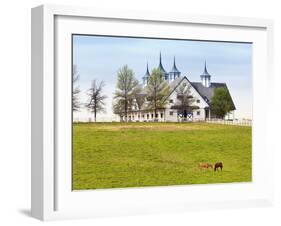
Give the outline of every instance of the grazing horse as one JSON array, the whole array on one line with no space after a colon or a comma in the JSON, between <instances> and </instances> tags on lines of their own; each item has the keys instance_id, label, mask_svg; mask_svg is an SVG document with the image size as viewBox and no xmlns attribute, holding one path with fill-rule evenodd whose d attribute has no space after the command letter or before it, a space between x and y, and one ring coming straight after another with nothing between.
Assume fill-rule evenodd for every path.
<instances>
[{"instance_id":1,"label":"grazing horse","mask_svg":"<svg viewBox=\"0 0 281 226\"><path fill-rule=\"evenodd\" d=\"M213 165L209 163L199 163L199 168L204 169L213 168Z\"/></svg>"},{"instance_id":2,"label":"grazing horse","mask_svg":"<svg viewBox=\"0 0 281 226\"><path fill-rule=\"evenodd\" d=\"M219 168L220 168L222 172L223 167L223 163L222 162L218 162L216 163L215 163L214 167L214 171L215 171Z\"/></svg>"}]
</instances>

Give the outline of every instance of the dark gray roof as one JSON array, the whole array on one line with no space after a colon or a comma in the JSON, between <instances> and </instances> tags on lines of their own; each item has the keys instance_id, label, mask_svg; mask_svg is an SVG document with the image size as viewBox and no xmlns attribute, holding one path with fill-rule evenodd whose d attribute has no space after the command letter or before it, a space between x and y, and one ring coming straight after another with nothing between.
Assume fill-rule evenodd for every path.
<instances>
[{"instance_id":1,"label":"dark gray roof","mask_svg":"<svg viewBox=\"0 0 281 226\"><path fill-rule=\"evenodd\" d=\"M226 84L227 83L214 83L212 82L209 87L207 87L203 86L201 82L191 82L192 85L200 94L207 102L208 103L210 103L212 98L214 94L214 91L216 88L223 87L227 89L229 93L230 93ZM233 110L235 110L236 109L234 103L232 99Z\"/></svg>"},{"instance_id":2,"label":"dark gray roof","mask_svg":"<svg viewBox=\"0 0 281 226\"><path fill-rule=\"evenodd\" d=\"M209 87L207 87L203 86L201 82L190 82L187 78L186 76L181 76L169 83L171 93L175 90L184 78L186 78L192 86L206 102L209 105L214 94L214 90L217 88L221 87L225 87L228 91L230 93L226 84L227 83L211 83ZM147 87L144 87L141 93L141 94L145 95L147 92ZM233 110L236 110L233 100L231 99L232 100Z\"/></svg>"},{"instance_id":3,"label":"dark gray roof","mask_svg":"<svg viewBox=\"0 0 281 226\"><path fill-rule=\"evenodd\" d=\"M184 78L185 77L180 76L178 77L174 80L169 83L170 89L172 91L175 89Z\"/></svg>"},{"instance_id":4,"label":"dark gray roof","mask_svg":"<svg viewBox=\"0 0 281 226\"><path fill-rule=\"evenodd\" d=\"M199 91L199 90L196 89L196 87L194 87L193 83L189 81L187 77L185 76L181 76L172 81L169 85L170 85L170 89L171 93L178 87L182 80L183 81L185 78L191 85L199 94L206 102L209 106L209 101L205 98L204 97Z\"/></svg>"}]
</instances>

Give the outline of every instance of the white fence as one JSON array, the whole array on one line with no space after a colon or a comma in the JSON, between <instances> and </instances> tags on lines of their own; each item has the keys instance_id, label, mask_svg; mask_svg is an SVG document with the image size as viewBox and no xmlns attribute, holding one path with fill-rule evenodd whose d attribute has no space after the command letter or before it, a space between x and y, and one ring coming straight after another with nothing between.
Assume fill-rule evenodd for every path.
<instances>
[{"instance_id":1,"label":"white fence","mask_svg":"<svg viewBox=\"0 0 281 226\"><path fill-rule=\"evenodd\" d=\"M214 123L219 124L230 125L247 126L252 126L252 120L248 119L237 119L231 120L215 119L207 119L206 122L209 123Z\"/></svg>"}]
</instances>

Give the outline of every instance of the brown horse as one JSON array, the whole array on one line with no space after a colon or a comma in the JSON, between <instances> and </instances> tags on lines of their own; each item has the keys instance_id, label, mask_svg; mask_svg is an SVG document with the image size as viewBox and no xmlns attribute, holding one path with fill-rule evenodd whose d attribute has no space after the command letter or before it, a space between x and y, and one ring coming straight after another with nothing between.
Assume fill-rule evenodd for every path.
<instances>
[{"instance_id":1,"label":"brown horse","mask_svg":"<svg viewBox=\"0 0 281 226\"><path fill-rule=\"evenodd\" d=\"M216 170L220 168L222 172L223 167L223 163L222 162L218 162L216 163L215 163L214 167L214 171L218 171Z\"/></svg>"},{"instance_id":2,"label":"brown horse","mask_svg":"<svg viewBox=\"0 0 281 226\"><path fill-rule=\"evenodd\" d=\"M199 163L199 168L204 169L213 168L213 165L209 163Z\"/></svg>"}]
</instances>

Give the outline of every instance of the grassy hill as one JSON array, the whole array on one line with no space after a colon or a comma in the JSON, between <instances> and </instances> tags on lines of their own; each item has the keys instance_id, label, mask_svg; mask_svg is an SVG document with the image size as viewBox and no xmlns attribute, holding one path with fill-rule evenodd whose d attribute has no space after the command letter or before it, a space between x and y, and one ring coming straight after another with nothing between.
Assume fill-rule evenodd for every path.
<instances>
[{"instance_id":1,"label":"grassy hill","mask_svg":"<svg viewBox=\"0 0 281 226\"><path fill-rule=\"evenodd\" d=\"M251 148L252 144L251 127L234 126L203 123L91 123L73 123L73 190L86 189L109 188L155 186L234 182L244 182L251 181L252 173L252 156ZM224 165L223 172L214 172L214 170L205 170L199 169L198 164L201 162L207 162L214 163L222 160Z\"/></svg>"}]
</instances>

